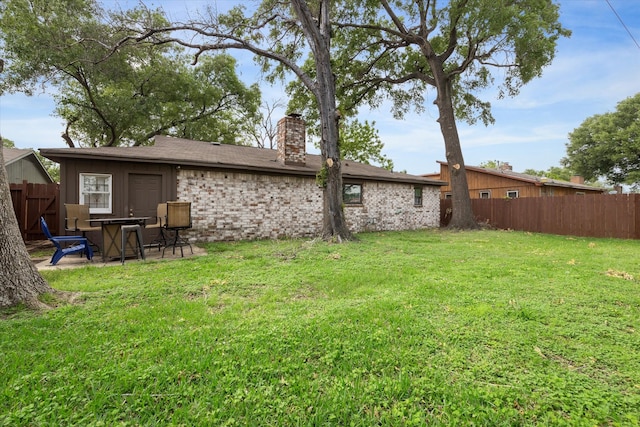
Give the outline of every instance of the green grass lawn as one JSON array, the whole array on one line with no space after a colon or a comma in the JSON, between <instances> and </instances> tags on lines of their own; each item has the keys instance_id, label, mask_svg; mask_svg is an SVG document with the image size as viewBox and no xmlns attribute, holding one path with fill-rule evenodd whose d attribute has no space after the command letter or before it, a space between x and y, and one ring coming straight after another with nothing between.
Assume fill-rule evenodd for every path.
<instances>
[{"instance_id":1,"label":"green grass lawn","mask_svg":"<svg viewBox=\"0 0 640 427\"><path fill-rule=\"evenodd\" d=\"M123 266L42 272L55 289L83 292L78 301L41 314L24 311L5 312L0 324L0 425L56 426L61 425L308 426L497 425L637 425L640 421L640 243L635 241L575 238L499 231L456 232L432 231L361 234L358 241L338 245L319 241L299 240L209 244L207 256L168 262L127 263Z\"/></svg>"}]
</instances>

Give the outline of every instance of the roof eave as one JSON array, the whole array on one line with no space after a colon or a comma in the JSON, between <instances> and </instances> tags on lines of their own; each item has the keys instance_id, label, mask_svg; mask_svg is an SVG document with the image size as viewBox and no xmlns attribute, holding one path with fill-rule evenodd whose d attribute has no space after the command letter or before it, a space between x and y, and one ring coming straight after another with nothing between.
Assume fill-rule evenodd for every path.
<instances>
[{"instance_id":1,"label":"roof eave","mask_svg":"<svg viewBox=\"0 0 640 427\"><path fill-rule=\"evenodd\" d=\"M85 154L76 152L69 155L65 153L53 152L53 153L48 150L41 150L41 154L45 157L57 162L61 159L74 159L115 161L145 163L160 163L183 167L196 167L214 169L237 170L274 174L313 177L318 173L316 169L305 167L301 167L283 166L278 163L278 167L265 167L235 164L216 162L210 162L186 160L179 160L169 161L163 158L140 157L105 155L98 156L90 153ZM414 178L402 174L392 177L385 177L357 174L353 174L343 171L343 178L376 181L441 186L447 185L445 181Z\"/></svg>"},{"instance_id":2,"label":"roof eave","mask_svg":"<svg viewBox=\"0 0 640 427\"><path fill-rule=\"evenodd\" d=\"M580 185L569 182L560 182L553 180L546 180L529 179L525 177L513 175L505 172L473 166L465 166L466 169L495 176L499 176L523 182L531 183L538 187L546 186L550 186L568 188L572 188L578 190L595 191L600 189L586 185ZM436 161L439 163L448 166L448 163L443 161Z\"/></svg>"},{"instance_id":3,"label":"roof eave","mask_svg":"<svg viewBox=\"0 0 640 427\"><path fill-rule=\"evenodd\" d=\"M401 174L398 174L398 177L384 177L345 173L343 172L342 177L347 179L358 180L380 181L398 183L417 184L439 186L444 186L448 184L447 182L438 180L422 179L405 176L401 176Z\"/></svg>"},{"instance_id":4,"label":"roof eave","mask_svg":"<svg viewBox=\"0 0 640 427\"><path fill-rule=\"evenodd\" d=\"M548 181L541 184L547 186L567 188L571 188L576 190L593 191L599 191L603 192L607 189L603 189L586 185L581 185L570 183L558 182L554 182Z\"/></svg>"}]
</instances>

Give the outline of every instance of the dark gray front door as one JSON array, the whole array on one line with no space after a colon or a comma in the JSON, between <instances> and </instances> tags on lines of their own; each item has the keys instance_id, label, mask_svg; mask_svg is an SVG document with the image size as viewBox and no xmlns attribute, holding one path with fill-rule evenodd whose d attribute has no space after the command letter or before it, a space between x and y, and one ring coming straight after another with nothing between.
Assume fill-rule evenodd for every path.
<instances>
[{"instance_id":1,"label":"dark gray front door","mask_svg":"<svg viewBox=\"0 0 640 427\"><path fill-rule=\"evenodd\" d=\"M162 181L163 176L160 174L129 174L128 185L128 198L126 206L126 212L128 216L145 217L150 217L149 223L155 223L158 204L167 201L163 200Z\"/></svg>"}]
</instances>

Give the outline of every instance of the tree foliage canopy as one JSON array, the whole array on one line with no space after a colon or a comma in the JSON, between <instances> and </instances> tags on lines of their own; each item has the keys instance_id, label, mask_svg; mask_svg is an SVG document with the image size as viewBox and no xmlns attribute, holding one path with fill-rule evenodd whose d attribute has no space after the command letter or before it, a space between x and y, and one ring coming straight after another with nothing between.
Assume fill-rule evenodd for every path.
<instances>
[{"instance_id":1,"label":"tree foliage canopy","mask_svg":"<svg viewBox=\"0 0 640 427\"><path fill-rule=\"evenodd\" d=\"M526 169L522 172L525 174L553 179L558 180L567 181L571 181L571 176L575 175L570 169L563 167L553 166L545 171L544 170Z\"/></svg>"},{"instance_id":2,"label":"tree foliage canopy","mask_svg":"<svg viewBox=\"0 0 640 427\"><path fill-rule=\"evenodd\" d=\"M558 6L551 0L526 0L515 2L505 2L489 0L452 0L447 2L395 0L391 1L342 0L333 2L332 62L336 73L336 92L342 117L353 117L364 104L376 109L389 99L394 117L401 118L411 109L423 111L430 87L436 90L435 102L439 108L439 117L449 162L460 166L453 179L463 185L454 184L454 203L462 202L465 191L464 164L455 123L456 118L472 123L479 121L488 124L493 122L490 102L478 98L481 93L494 84L497 76L502 77L497 91L500 97L517 95L522 86L542 73L542 69L554 58L557 38L571 34L558 23ZM288 87L295 108L305 111L307 118L312 110L311 101L300 88L300 83Z\"/></svg>"},{"instance_id":3,"label":"tree foliage canopy","mask_svg":"<svg viewBox=\"0 0 640 427\"><path fill-rule=\"evenodd\" d=\"M374 164L389 170L393 170L393 161L381 152L384 146L380 136L378 130L375 126L375 121L371 122L367 121L351 120L342 124L340 135L340 151L343 158L366 164Z\"/></svg>"},{"instance_id":4,"label":"tree foliage canopy","mask_svg":"<svg viewBox=\"0 0 640 427\"><path fill-rule=\"evenodd\" d=\"M400 117L411 108L422 110L427 96L427 88L434 88L439 122L445 144L447 162L452 165L453 216L450 223L452 227L467 228L477 226L472 213L456 120L492 122L490 104L477 96L493 84L496 75L503 79L498 88L499 96L516 95L522 85L541 74L542 69L553 60L557 39L570 33L558 23L558 6L551 0L451 0L439 3L434 0L288 0L263 0L251 16L240 6L223 15L210 14L211 19L183 24L168 25L159 17L142 9L139 16L124 17L138 25L141 34L125 25L115 28L130 28L119 35L129 40L148 41L155 47L176 44L196 50L196 61L211 50L244 49L257 55L265 70L270 70L272 79L282 76L286 70L293 72L312 95L320 114L320 144L322 156L335 178L329 179L333 218L340 219L339 205L340 179L339 119L353 114L363 104L377 107L390 98L395 116ZM83 26L72 26L70 36L74 43L68 48L73 49L93 38L75 32ZM141 43L122 43L113 53L116 58ZM93 1L33 0L44 4L69 5ZM184 37L177 32L189 32L192 36Z\"/></svg>"},{"instance_id":5,"label":"tree foliage canopy","mask_svg":"<svg viewBox=\"0 0 640 427\"><path fill-rule=\"evenodd\" d=\"M320 145L323 175L327 177L324 188L323 238L339 240L351 238L342 209L342 178L338 140L338 128L339 116L336 109L335 86L335 75L331 58L331 15L328 1L289 0L285 2L277 0L264 0L252 14L247 14L243 5L235 7L227 13L219 14L210 6L201 20L164 26L142 24L142 29L138 35L125 38L119 45L147 43L154 45L176 44L193 50L196 62L205 52L221 50L240 49L253 53L265 71L272 70L271 77L276 78L288 71L294 74L312 94L318 108L321 125ZM312 52L313 76L306 71L301 60L303 52Z\"/></svg>"},{"instance_id":6,"label":"tree foliage canopy","mask_svg":"<svg viewBox=\"0 0 640 427\"><path fill-rule=\"evenodd\" d=\"M412 108L423 110L428 87L438 88L446 82L451 86L446 95L451 96L457 118L473 124L479 119L486 124L493 122L489 103L476 96L494 84L497 76L502 77L497 89L500 97L517 95L522 85L541 75L543 68L552 62L558 38L571 34L558 23L559 7L550 0L495 1L491 0L411 1L404 0L371 2L367 0L345 0L340 2L339 13L336 18L335 63L339 65L339 95L345 109L356 107L364 101L376 108L386 98L393 100L393 112L398 118Z\"/></svg>"},{"instance_id":7,"label":"tree foliage canopy","mask_svg":"<svg viewBox=\"0 0 640 427\"><path fill-rule=\"evenodd\" d=\"M235 60L229 55L204 56L196 67L188 65L190 61L175 45L155 46L129 45L113 50L118 41L133 32L125 25L133 20L145 20L147 25L162 26L167 24L161 13L141 6L124 12L104 11L95 0L34 0L29 2L21 0L8 0L0 5L0 34L3 54L7 60L6 76L0 87L0 91L32 93L39 87L53 86L58 89L55 96L57 103L55 113L67 121L67 130L63 136L70 147L79 142L87 146L144 144L153 136L160 133L175 136L231 143L257 113L261 93L257 86L246 87L235 74Z\"/></svg>"},{"instance_id":8,"label":"tree foliage canopy","mask_svg":"<svg viewBox=\"0 0 640 427\"><path fill-rule=\"evenodd\" d=\"M640 93L618 103L615 111L589 117L577 128L568 135L570 141L567 145L567 156L561 161L568 167L590 180L596 180L600 177L604 177L612 184L625 184L636 185L640 183Z\"/></svg>"},{"instance_id":9,"label":"tree foliage canopy","mask_svg":"<svg viewBox=\"0 0 640 427\"><path fill-rule=\"evenodd\" d=\"M15 142L7 138L5 138L0 135L0 139L2 142L2 146L6 148L15 148ZM0 147L1 149L1 145Z\"/></svg>"},{"instance_id":10,"label":"tree foliage canopy","mask_svg":"<svg viewBox=\"0 0 640 427\"><path fill-rule=\"evenodd\" d=\"M424 109L428 88L435 89L434 103L438 109L438 118L445 145L446 160L452 167L451 182L453 197L453 213L450 226L454 228L477 228L471 207L462 151L456 122L458 118L471 124L481 121L486 124L493 122L490 103L478 97L494 84L497 76L502 78L497 90L500 97L517 95L522 85L541 75L543 68L552 62L558 38L571 34L559 24L559 7L551 0L451 0L442 2L398 0L344 0L336 2L333 64L339 74L337 95L343 111L356 109L363 103L375 108L390 100L393 114L399 119L412 108L420 111Z\"/></svg>"}]
</instances>

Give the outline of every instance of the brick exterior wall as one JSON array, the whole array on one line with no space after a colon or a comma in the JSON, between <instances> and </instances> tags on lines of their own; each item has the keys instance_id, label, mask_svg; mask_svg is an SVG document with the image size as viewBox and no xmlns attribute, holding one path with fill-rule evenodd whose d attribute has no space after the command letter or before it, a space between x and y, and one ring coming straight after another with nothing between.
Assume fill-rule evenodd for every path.
<instances>
[{"instance_id":1,"label":"brick exterior wall","mask_svg":"<svg viewBox=\"0 0 640 427\"><path fill-rule=\"evenodd\" d=\"M349 227L353 232L370 231L412 230L439 226L440 203L439 198L440 194L438 186L423 187L423 201L422 206L414 206L414 184L399 184L384 182L364 182L362 190L363 205L345 205L345 216Z\"/></svg>"},{"instance_id":2,"label":"brick exterior wall","mask_svg":"<svg viewBox=\"0 0 640 427\"><path fill-rule=\"evenodd\" d=\"M183 168L178 174L177 192L180 201L192 201L192 217L193 227L183 233L193 241L224 241L283 238L290 237L314 237L321 234L323 197L321 189L316 186L315 177L276 176L231 172L192 170ZM378 182L363 182L363 205L345 207L346 218L351 232L415 229L439 226L439 187L423 187L423 206L415 207L413 185Z\"/></svg>"}]
</instances>

